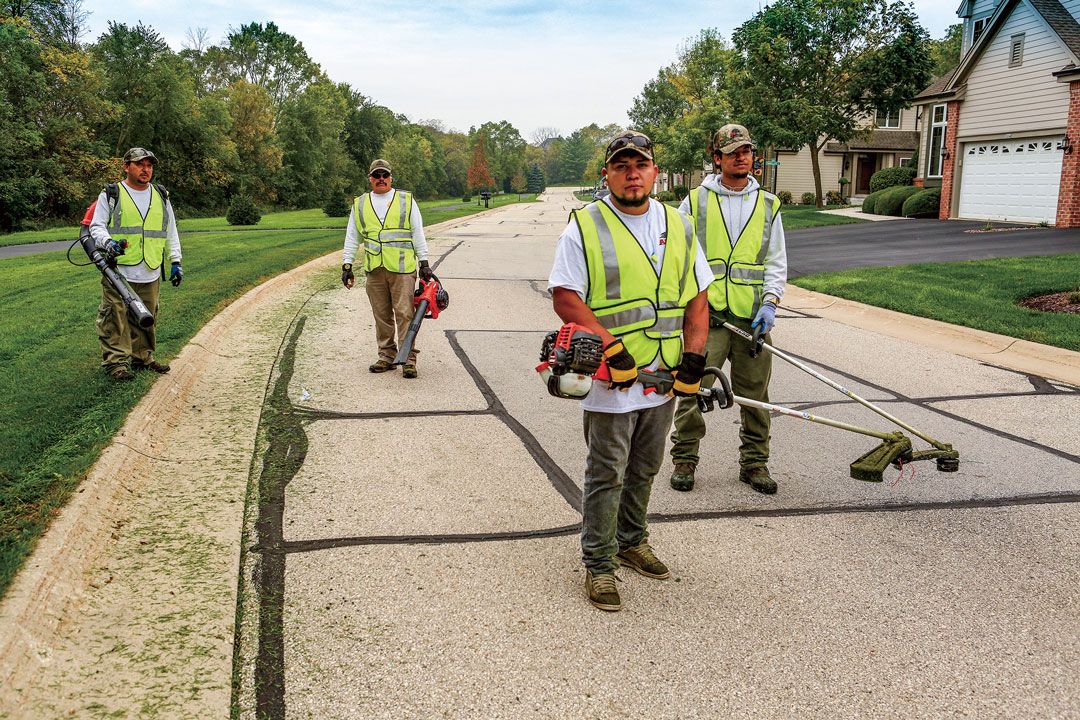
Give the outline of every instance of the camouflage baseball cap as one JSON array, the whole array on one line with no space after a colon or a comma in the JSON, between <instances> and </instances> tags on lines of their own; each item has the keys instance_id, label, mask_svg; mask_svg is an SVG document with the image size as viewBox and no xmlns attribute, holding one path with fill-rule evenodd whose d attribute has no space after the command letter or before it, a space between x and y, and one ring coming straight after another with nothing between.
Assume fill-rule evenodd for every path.
<instances>
[{"instance_id":1,"label":"camouflage baseball cap","mask_svg":"<svg viewBox=\"0 0 1080 720\"><path fill-rule=\"evenodd\" d=\"M392 175L391 165L384 159L374 159L369 168L369 175L370 175L377 170L383 170Z\"/></svg>"},{"instance_id":2,"label":"camouflage baseball cap","mask_svg":"<svg viewBox=\"0 0 1080 720\"><path fill-rule=\"evenodd\" d=\"M718 130L713 136L711 145L714 152L719 152L725 154L730 154L740 147L747 145L753 146L754 143L745 127L738 124L726 124Z\"/></svg>"},{"instance_id":3,"label":"camouflage baseball cap","mask_svg":"<svg viewBox=\"0 0 1080 720\"><path fill-rule=\"evenodd\" d=\"M642 133L630 130L619 135L610 142L605 151L605 164L610 163L613 157L623 151L630 151L638 153L649 160L653 160L653 144L649 137Z\"/></svg>"},{"instance_id":4,"label":"camouflage baseball cap","mask_svg":"<svg viewBox=\"0 0 1080 720\"><path fill-rule=\"evenodd\" d=\"M145 159L149 159L153 164L157 164L157 157L150 151L141 147L132 147L123 156L123 163L136 162Z\"/></svg>"}]
</instances>

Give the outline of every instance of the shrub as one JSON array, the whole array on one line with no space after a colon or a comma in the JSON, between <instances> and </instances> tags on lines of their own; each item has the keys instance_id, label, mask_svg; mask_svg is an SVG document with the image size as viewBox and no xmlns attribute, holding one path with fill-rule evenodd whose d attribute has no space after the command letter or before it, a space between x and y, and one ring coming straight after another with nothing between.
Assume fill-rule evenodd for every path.
<instances>
[{"instance_id":1,"label":"shrub","mask_svg":"<svg viewBox=\"0 0 1080 720\"><path fill-rule=\"evenodd\" d=\"M347 217L351 209L351 204L342 192L334 192L327 201L323 209L325 215L329 217Z\"/></svg>"},{"instance_id":2,"label":"shrub","mask_svg":"<svg viewBox=\"0 0 1080 720\"><path fill-rule=\"evenodd\" d=\"M861 208L862 212L871 214L875 214L877 201L880 197L882 191L871 193L864 198Z\"/></svg>"},{"instance_id":3,"label":"shrub","mask_svg":"<svg viewBox=\"0 0 1080 720\"><path fill-rule=\"evenodd\" d=\"M804 192L801 197L801 205L816 205L817 198L816 193L812 192Z\"/></svg>"},{"instance_id":4,"label":"shrub","mask_svg":"<svg viewBox=\"0 0 1080 720\"><path fill-rule=\"evenodd\" d=\"M825 201L826 205L841 205L845 204L844 199L838 191L830 191L832 190L826 192L826 199Z\"/></svg>"},{"instance_id":5,"label":"shrub","mask_svg":"<svg viewBox=\"0 0 1080 720\"><path fill-rule=\"evenodd\" d=\"M472 200L472 195L467 193L464 193L461 198L463 202L471 202Z\"/></svg>"},{"instance_id":6,"label":"shrub","mask_svg":"<svg viewBox=\"0 0 1080 720\"><path fill-rule=\"evenodd\" d=\"M875 204L875 214L902 217L902 210L905 201L914 195L923 191L924 189L908 185L910 186L895 186L882 191Z\"/></svg>"},{"instance_id":7,"label":"shrub","mask_svg":"<svg viewBox=\"0 0 1080 720\"><path fill-rule=\"evenodd\" d=\"M689 193L688 189L682 186L677 186L672 189L672 192L675 200L682 201Z\"/></svg>"},{"instance_id":8,"label":"shrub","mask_svg":"<svg viewBox=\"0 0 1080 720\"><path fill-rule=\"evenodd\" d=\"M941 192L939 188L932 188L923 190L912 195L904 201L902 208L902 216L907 217L934 218L938 216L941 198Z\"/></svg>"},{"instance_id":9,"label":"shrub","mask_svg":"<svg viewBox=\"0 0 1080 720\"><path fill-rule=\"evenodd\" d=\"M261 212L250 197L243 195L237 195L232 200L229 205L226 215L227 222L231 225L255 225L261 220Z\"/></svg>"},{"instance_id":10,"label":"shrub","mask_svg":"<svg viewBox=\"0 0 1080 720\"><path fill-rule=\"evenodd\" d=\"M782 190L777 193L777 197L781 200L782 204L789 205L793 203L793 196L791 192L786 190Z\"/></svg>"},{"instance_id":11,"label":"shrub","mask_svg":"<svg viewBox=\"0 0 1080 720\"><path fill-rule=\"evenodd\" d=\"M675 201L677 199L675 193L669 190L660 191L660 192L656 194L656 198L658 201L666 203Z\"/></svg>"},{"instance_id":12,"label":"shrub","mask_svg":"<svg viewBox=\"0 0 1080 720\"><path fill-rule=\"evenodd\" d=\"M899 166L881 169L872 175L869 185L871 192L875 192L896 186L911 186L915 176L915 171L914 167Z\"/></svg>"}]
</instances>

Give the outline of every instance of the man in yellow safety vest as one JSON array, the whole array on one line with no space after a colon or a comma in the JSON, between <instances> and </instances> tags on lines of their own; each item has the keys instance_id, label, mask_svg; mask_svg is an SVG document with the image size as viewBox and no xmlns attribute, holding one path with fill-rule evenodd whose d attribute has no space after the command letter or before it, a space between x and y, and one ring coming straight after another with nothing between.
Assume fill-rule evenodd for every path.
<instances>
[{"instance_id":1,"label":"man in yellow safety vest","mask_svg":"<svg viewBox=\"0 0 1080 720\"><path fill-rule=\"evenodd\" d=\"M578 323L602 338L611 383L595 382L582 403L588 452L583 488L581 541L588 601L602 610L615 611L622 607L614 572L622 564L649 578L666 579L671 573L648 544L647 511L653 479L662 466L665 438L673 420L674 404L668 396L645 394L637 381L639 369L665 368L675 371L675 395L691 396L698 391L705 366L704 345L708 330L707 293L713 277L687 217L650 197L658 173L650 139L632 130L617 137L607 146L603 173L611 194L574 212L560 238L549 283L555 311L564 322Z\"/></svg>"},{"instance_id":2,"label":"man in yellow safety vest","mask_svg":"<svg viewBox=\"0 0 1080 720\"><path fill-rule=\"evenodd\" d=\"M698 241L703 247L716 280L708 289L710 325L706 355L709 366L721 367L730 360L732 389L738 395L767 402L771 368L771 355L764 351L751 358L749 341L723 328L725 320L749 333L758 328L769 344L777 307L782 299L787 276L786 248L778 198L762 189L750 174L754 155L753 142L744 126L729 123L715 133L709 146L717 172L706 176L701 186L691 191L680 207L695 225ZM770 418L768 411L741 407L740 479L763 494L776 493L777 485L767 470L769 455ZM669 483L677 490L690 491L694 486L700 440L706 433L705 423L695 401L680 401L672 435L672 458L675 468ZM711 386L711 375L704 383Z\"/></svg>"}]
</instances>

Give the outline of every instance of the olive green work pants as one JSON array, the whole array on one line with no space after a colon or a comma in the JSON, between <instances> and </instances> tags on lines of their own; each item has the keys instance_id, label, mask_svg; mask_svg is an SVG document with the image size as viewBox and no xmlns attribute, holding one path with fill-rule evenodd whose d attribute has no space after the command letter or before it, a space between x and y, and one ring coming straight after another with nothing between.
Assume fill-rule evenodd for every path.
<instances>
[{"instance_id":1,"label":"olive green work pants","mask_svg":"<svg viewBox=\"0 0 1080 720\"><path fill-rule=\"evenodd\" d=\"M771 377L772 355L764 350L755 359L749 356L750 342L718 325L726 318L710 313L710 328L706 345L706 365L723 369L726 361L731 363L730 375L733 393L751 399L768 402L768 387ZM699 461L699 443L706 433L706 424L695 398L679 398L671 440L673 444L671 455L674 464L687 463L696 466ZM768 411L740 406L741 421L740 436L740 467L747 470L767 465L769 457L770 417ZM752 332L750 321L729 317L726 321L748 332ZM702 387L711 387L716 379L710 375L702 380ZM771 335L765 335L765 342L771 345Z\"/></svg>"},{"instance_id":2,"label":"olive green work pants","mask_svg":"<svg viewBox=\"0 0 1080 720\"><path fill-rule=\"evenodd\" d=\"M149 328L144 329L132 322L125 305L119 294L103 276L102 281L102 298L95 324L102 352L102 366L108 372L118 367L125 367L130 369L133 361L137 364L147 364L152 360L156 344L156 322ZM159 309L160 279L147 283L128 282L129 286L141 299L149 311L157 318Z\"/></svg>"}]
</instances>

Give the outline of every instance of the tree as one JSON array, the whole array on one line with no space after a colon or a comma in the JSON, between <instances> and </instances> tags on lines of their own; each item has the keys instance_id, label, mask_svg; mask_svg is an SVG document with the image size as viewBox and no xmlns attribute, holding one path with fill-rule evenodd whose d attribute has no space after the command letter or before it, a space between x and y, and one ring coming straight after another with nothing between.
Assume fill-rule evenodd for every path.
<instances>
[{"instance_id":1,"label":"tree","mask_svg":"<svg viewBox=\"0 0 1080 720\"><path fill-rule=\"evenodd\" d=\"M510 182L510 190L515 193L521 194L527 191L528 185L525 174L520 168L511 179Z\"/></svg>"},{"instance_id":2,"label":"tree","mask_svg":"<svg viewBox=\"0 0 1080 720\"><path fill-rule=\"evenodd\" d=\"M527 175L527 183L526 192L533 193L542 193L546 188L546 180L542 169L538 163L534 163L529 168Z\"/></svg>"},{"instance_id":3,"label":"tree","mask_svg":"<svg viewBox=\"0 0 1080 720\"><path fill-rule=\"evenodd\" d=\"M939 77L955 69L960 61L963 33L963 25L958 23L948 27L942 39L938 40L931 40L929 44L931 58L934 64L932 71L933 76Z\"/></svg>"},{"instance_id":4,"label":"tree","mask_svg":"<svg viewBox=\"0 0 1080 720\"><path fill-rule=\"evenodd\" d=\"M472 159L467 172L467 180L469 189L474 192L491 189L494 185L488 166L488 162L485 150L485 139L482 133L478 133L475 139Z\"/></svg>"},{"instance_id":5,"label":"tree","mask_svg":"<svg viewBox=\"0 0 1080 720\"><path fill-rule=\"evenodd\" d=\"M273 179L282 166L283 153L274 131L274 110L268 94L263 87L238 79L229 87L227 99L228 112L231 119L230 137L236 148L237 163L232 192L246 194L258 203L271 203L277 198Z\"/></svg>"},{"instance_id":6,"label":"tree","mask_svg":"<svg viewBox=\"0 0 1080 720\"><path fill-rule=\"evenodd\" d=\"M546 126L535 128L531 136L532 143L537 146L542 146L549 140L560 137L560 134L557 128Z\"/></svg>"},{"instance_id":7,"label":"tree","mask_svg":"<svg viewBox=\"0 0 1080 720\"><path fill-rule=\"evenodd\" d=\"M348 159L342 143L344 125L349 99L337 84L324 80L309 85L301 92L287 99L282 106L276 130L283 154L282 170L278 175L278 196L292 207L321 207L338 186L342 185L345 179L344 164Z\"/></svg>"},{"instance_id":8,"label":"tree","mask_svg":"<svg viewBox=\"0 0 1080 720\"><path fill-rule=\"evenodd\" d=\"M491 164L490 171L496 185L504 191L511 191L510 180L524 166L524 155L526 144L517 129L507 121L485 122L475 133L484 138L486 154Z\"/></svg>"},{"instance_id":9,"label":"tree","mask_svg":"<svg viewBox=\"0 0 1080 720\"><path fill-rule=\"evenodd\" d=\"M293 36L280 31L275 23L269 21L265 25L253 22L231 31L227 38L228 55L236 77L265 88L279 113L286 100L296 96L321 77L322 73L317 64L313 62L300 42Z\"/></svg>"},{"instance_id":10,"label":"tree","mask_svg":"<svg viewBox=\"0 0 1080 720\"><path fill-rule=\"evenodd\" d=\"M560 170L559 181L577 183L582 182L587 168L596 151L596 144L588 132L578 129L573 132L562 145L559 161ZM590 180L583 180L588 184L595 182L597 177Z\"/></svg>"},{"instance_id":11,"label":"tree","mask_svg":"<svg viewBox=\"0 0 1080 720\"><path fill-rule=\"evenodd\" d=\"M910 6L885 0L778 0L735 30L733 40L737 50L734 98L739 97L739 117L759 143L795 149L809 145L819 208L823 200L819 153L828 141L846 142L869 131L866 119L873 111L893 112L903 107L929 83L932 62L927 51L927 35Z\"/></svg>"}]
</instances>

